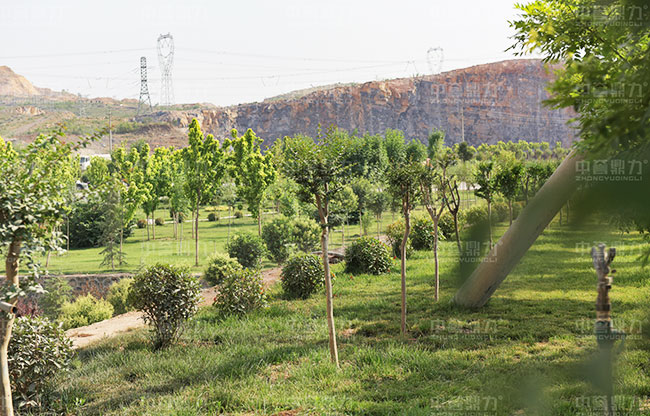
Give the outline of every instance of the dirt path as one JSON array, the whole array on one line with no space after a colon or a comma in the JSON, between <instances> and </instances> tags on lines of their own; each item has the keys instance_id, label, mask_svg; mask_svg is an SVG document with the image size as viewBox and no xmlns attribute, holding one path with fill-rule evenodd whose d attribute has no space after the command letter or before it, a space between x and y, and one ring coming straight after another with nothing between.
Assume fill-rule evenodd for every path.
<instances>
[{"instance_id":1,"label":"dirt path","mask_svg":"<svg viewBox=\"0 0 650 416\"><path fill-rule=\"evenodd\" d=\"M110 337L137 329L145 326L140 312L132 311L109 319L86 326L71 329L66 331L66 335L72 340L74 349L83 348L105 337ZM280 279L281 268L275 268L262 272L263 284L268 288ZM217 292L216 286L202 290L202 299L200 306L211 305Z\"/></svg>"}]
</instances>

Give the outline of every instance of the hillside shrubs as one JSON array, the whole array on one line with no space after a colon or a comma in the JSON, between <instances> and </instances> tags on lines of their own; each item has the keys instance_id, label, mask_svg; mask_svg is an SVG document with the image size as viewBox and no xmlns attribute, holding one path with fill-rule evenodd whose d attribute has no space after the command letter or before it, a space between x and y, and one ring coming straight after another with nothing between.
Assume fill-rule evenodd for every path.
<instances>
[{"instance_id":1,"label":"hillside shrubs","mask_svg":"<svg viewBox=\"0 0 650 416\"><path fill-rule=\"evenodd\" d=\"M123 278L110 286L106 299L112 306L116 315L125 313L133 309L133 305L129 301L129 291L133 282L133 278Z\"/></svg>"},{"instance_id":2,"label":"hillside shrubs","mask_svg":"<svg viewBox=\"0 0 650 416\"><path fill-rule=\"evenodd\" d=\"M225 315L241 315L266 306L267 302L264 288L261 276L259 271L250 269L242 269L225 278L214 301L214 305L219 312Z\"/></svg>"},{"instance_id":3,"label":"hillside shrubs","mask_svg":"<svg viewBox=\"0 0 650 416\"><path fill-rule=\"evenodd\" d=\"M20 414L30 413L49 414L48 398L54 387L57 376L70 368L73 355L71 340L66 337L60 326L46 318L25 316L16 319L13 326L11 339L8 348L8 363L14 406Z\"/></svg>"},{"instance_id":4,"label":"hillside shrubs","mask_svg":"<svg viewBox=\"0 0 650 416\"><path fill-rule=\"evenodd\" d=\"M235 235L233 239L226 245L226 250L231 258L235 258L244 268L258 268L266 252L265 246L263 241L259 236L247 233Z\"/></svg>"},{"instance_id":5,"label":"hillside shrubs","mask_svg":"<svg viewBox=\"0 0 650 416\"><path fill-rule=\"evenodd\" d=\"M227 255L219 253L215 253L209 260L208 265L204 272L203 277L205 281L214 286L220 284L229 276L242 269L242 267L237 260L233 259Z\"/></svg>"},{"instance_id":6,"label":"hillside shrubs","mask_svg":"<svg viewBox=\"0 0 650 416\"><path fill-rule=\"evenodd\" d=\"M288 297L305 299L318 290L323 286L325 282L323 265L319 257L315 255L306 253L298 253L289 258L281 273L281 282L283 290Z\"/></svg>"},{"instance_id":7,"label":"hillside shrubs","mask_svg":"<svg viewBox=\"0 0 650 416\"><path fill-rule=\"evenodd\" d=\"M358 273L381 274L390 271L391 260L390 251L387 246L375 238L369 237L361 237L346 249L345 256L345 271L351 273Z\"/></svg>"},{"instance_id":8,"label":"hillside shrubs","mask_svg":"<svg viewBox=\"0 0 650 416\"><path fill-rule=\"evenodd\" d=\"M111 318L113 314L113 306L106 300L95 298L91 293L77 298L71 302L64 302L61 308L60 319L64 329L76 328Z\"/></svg>"},{"instance_id":9,"label":"hillside shrubs","mask_svg":"<svg viewBox=\"0 0 650 416\"><path fill-rule=\"evenodd\" d=\"M160 349L168 347L180 337L187 321L197 312L201 296L200 286L197 279L190 275L189 269L185 268L162 264L158 264L147 268L135 276L129 294L129 300L135 309L143 312L143 319L147 324L152 326L153 343L154 349Z\"/></svg>"}]
</instances>

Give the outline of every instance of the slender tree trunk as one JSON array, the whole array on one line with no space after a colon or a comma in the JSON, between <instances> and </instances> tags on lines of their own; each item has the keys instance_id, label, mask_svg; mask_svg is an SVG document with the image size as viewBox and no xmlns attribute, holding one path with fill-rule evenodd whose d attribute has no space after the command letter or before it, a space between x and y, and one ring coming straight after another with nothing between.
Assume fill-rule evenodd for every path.
<instances>
[{"instance_id":1,"label":"slender tree trunk","mask_svg":"<svg viewBox=\"0 0 650 416\"><path fill-rule=\"evenodd\" d=\"M333 302L331 278L330 271L328 245L329 240L328 213L328 205L327 201L322 201L320 195L316 195L316 200L322 227L321 237L322 257L325 277L326 299L326 313L329 337L329 347L331 359L338 369L339 364L333 308ZM327 190L327 185L325 189Z\"/></svg>"},{"instance_id":2,"label":"slender tree trunk","mask_svg":"<svg viewBox=\"0 0 650 416\"><path fill-rule=\"evenodd\" d=\"M66 250L69 251L70 247L70 232L69 221L69 217L66 217L66 231L67 237L66 246Z\"/></svg>"},{"instance_id":3,"label":"slender tree trunk","mask_svg":"<svg viewBox=\"0 0 650 416\"><path fill-rule=\"evenodd\" d=\"M192 209L192 223L191 234L191 238L195 238L194 233L195 214L195 213L194 209L193 211ZM198 211L198 203L197 206L196 210Z\"/></svg>"},{"instance_id":4,"label":"slender tree trunk","mask_svg":"<svg viewBox=\"0 0 650 416\"><path fill-rule=\"evenodd\" d=\"M146 223L147 237L147 241L151 240L150 239L150 224L149 219L150 221L150 216L148 213L146 216Z\"/></svg>"},{"instance_id":5,"label":"slender tree trunk","mask_svg":"<svg viewBox=\"0 0 650 416\"><path fill-rule=\"evenodd\" d=\"M402 336L406 334L406 315L407 311L406 302L406 256L408 239L410 232L410 213L407 208L405 208L404 216L405 218L405 232L400 246L401 260L401 332ZM407 207L408 202L404 205Z\"/></svg>"},{"instance_id":6,"label":"slender tree trunk","mask_svg":"<svg viewBox=\"0 0 650 416\"><path fill-rule=\"evenodd\" d=\"M438 230L439 216L436 216L433 221L434 223L434 261L435 291L434 300L437 302L439 298L439 268L438 245Z\"/></svg>"},{"instance_id":7,"label":"slender tree trunk","mask_svg":"<svg viewBox=\"0 0 650 416\"><path fill-rule=\"evenodd\" d=\"M381 216L378 215L377 218L377 237L379 240L380 236L380 226Z\"/></svg>"},{"instance_id":8,"label":"slender tree trunk","mask_svg":"<svg viewBox=\"0 0 650 416\"><path fill-rule=\"evenodd\" d=\"M4 416L14 416L8 365L8 347L10 340L14 319L14 315L3 312L0 312L2 319L2 324L0 328L0 334L2 337L2 344L0 347L0 373L2 380L1 386L2 388L2 411L0 414ZM15 285L19 285L18 269L19 271L19 258L22 242L19 240L13 240L8 249L5 266L6 266L6 280L5 284ZM17 298L10 298L9 303L16 305Z\"/></svg>"},{"instance_id":9,"label":"slender tree trunk","mask_svg":"<svg viewBox=\"0 0 650 416\"><path fill-rule=\"evenodd\" d=\"M458 216L458 211L455 211L453 215L454 219L455 233L456 241L459 254L459 256L462 252L460 240L459 235Z\"/></svg>"},{"instance_id":10,"label":"slender tree trunk","mask_svg":"<svg viewBox=\"0 0 650 416\"><path fill-rule=\"evenodd\" d=\"M51 250L48 250L47 252L45 268L47 269L49 267L49 263L51 255Z\"/></svg>"},{"instance_id":11,"label":"slender tree trunk","mask_svg":"<svg viewBox=\"0 0 650 416\"><path fill-rule=\"evenodd\" d=\"M342 224L342 248L345 249L345 219Z\"/></svg>"},{"instance_id":12,"label":"slender tree trunk","mask_svg":"<svg viewBox=\"0 0 650 416\"><path fill-rule=\"evenodd\" d=\"M491 202L489 199L487 202L488 223L488 228L489 246L490 250L492 247L492 230L491 225L492 227L491 220Z\"/></svg>"},{"instance_id":13,"label":"slender tree trunk","mask_svg":"<svg viewBox=\"0 0 650 416\"><path fill-rule=\"evenodd\" d=\"M180 226L179 241L179 254L182 254L182 248L183 230L183 222L180 222Z\"/></svg>"},{"instance_id":14,"label":"slender tree trunk","mask_svg":"<svg viewBox=\"0 0 650 416\"><path fill-rule=\"evenodd\" d=\"M229 243L230 234L232 218L232 207L230 206L228 207L229 211L229 216L228 214L229 219L228 226L227 243Z\"/></svg>"},{"instance_id":15,"label":"slender tree trunk","mask_svg":"<svg viewBox=\"0 0 650 416\"><path fill-rule=\"evenodd\" d=\"M509 225L512 225L513 218L512 201L513 200L508 200L509 212Z\"/></svg>"},{"instance_id":16,"label":"slender tree trunk","mask_svg":"<svg viewBox=\"0 0 650 416\"><path fill-rule=\"evenodd\" d=\"M359 235L360 237L363 236L363 232L362 217L362 212L360 209L359 214L359 223L360 231Z\"/></svg>"},{"instance_id":17,"label":"slender tree trunk","mask_svg":"<svg viewBox=\"0 0 650 416\"><path fill-rule=\"evenodd\" d=\"M195 242L195 266L199 266L199 205L198 201L200 200L200 193L198 193L197 196L196 212L194 216L194 220L195 228L194 232Z\"/></svg>"},{"instance_id":18,"label":"slender tree trunk","mask_svg":"<svg viewBox=\"0 0 650 416\"><path fill-rule=\"evenodd\" d=\"M155 218L154 219L153 217L155 217L155 214L152 216L153 223L152 221L152 237L154 241L156 237L155 234L155 226L156 228Z\"/></svg>"},{"instance_id":19,"label":"slender tree trunk","mask_svg":"<svg viewBox=\"0 0 650 416\"><path fill-rule=\"evenodd\" d=\"M262 237L261 236L262 226L262 208L261 205L258 209L257 221L258 229L258 236Z\"/></svg>"}]
</instances>

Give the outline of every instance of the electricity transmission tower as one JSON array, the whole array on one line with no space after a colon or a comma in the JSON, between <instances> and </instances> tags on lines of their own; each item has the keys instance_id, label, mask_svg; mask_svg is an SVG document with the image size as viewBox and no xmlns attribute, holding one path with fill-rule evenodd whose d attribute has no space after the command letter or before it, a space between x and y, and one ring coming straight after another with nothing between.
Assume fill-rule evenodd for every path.
<instances>
[{"instance_id":1,"label":"electricity transmission tower","mask_svg":"<svg viewBox=\"0 0 650 416\"><path fill-rule=\"evenodd\" d=\"M173 62L174 46L172 35L169 33L165 35L160 35L157 41L158 58L161 74L161 95L160 104L163 106L168 106L173 105L174 100L173 95L172 77L171 74Z\"/></svg>"},{"instance_id":2,"label":"electricity transmission tower","mask_svg":"<svg viewBox=\"0 0 650 416\"><path fill-rule=\"evenodd\" d=\"M151 101L148 89L147 74L147 70L146 57L140 57L140 71L141 75L140 92L137 111L136 115L140 115L142 106L148 106L150 111L152 111Z\"/></svg>"},{"instance_id":3,"label":"electricity transmission tower","mask_svg":"<svg viewBox=\"0 0 650 416\"><path fill-rule=\"evenodd\" d=\"M444 59L443 49L440 47L433 47L428 49L427 54L427 61L431 74L437 74L441 73L443 63Z\"/></svg>"}]
</instances>

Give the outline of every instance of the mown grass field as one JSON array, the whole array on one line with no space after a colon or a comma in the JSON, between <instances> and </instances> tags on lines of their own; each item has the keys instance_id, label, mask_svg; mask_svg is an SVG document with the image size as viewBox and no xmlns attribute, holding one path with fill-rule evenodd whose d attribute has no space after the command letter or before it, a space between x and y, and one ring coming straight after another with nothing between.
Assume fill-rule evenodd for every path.
<instances>
[{"instance_id":1,"label":"mown grass field","mask_svg":"<svg viewBox=\"0 0 650 416\"><path fill-rule=\"evenodd\" d=\"M390 274L351 276L342 272L342 265L335 265L334 304L342 368L338 371L329 363L324 294L318 294L307 300L284 300L279 284L271 289L269 308L242 318L218 316L211 307L203 308L190 325L179 344L163 352L151 352L145 329L111 339L79 352L74 371L58 383L58 393L67 404L77 402L76 415L210 415L214 414L351 415L588 415L602 414L598 389L593 384L596 343L592 334L597 280L588 250L598 240L618 247L619 253L614 263L617 272L611 294L615 324L630 333L615 368L615 390L622 414L649 414L638 407L650 405L650 345L644 337L650 329L645 324L650 293L648 273L636 260L643 242L637 234L625 235L592 224L580 230L554 225L544 233L485 307L478 311L461 310L449 304L457 283L457 259L454 242L443 242L441 301L433 303L433 264L430 252L416 252L408 262L408 337L399 336L400 292L399 262L395 260ZM506 230L503 225L495 230L498 236Z\"/></svg>"},{"instance_id":2,"label":"mown grass field","mask_svg":"<svg viewBox=\"0 0 650 416\"><path fill-rule=\"evenodd\" d=\"M199 225L199 249L200 267L194 267L194 240L192 236L192 222L184 222L182 232L182 239L173 239L173 224L169 222L162 226L156 226L156 239L151 235L147 240L147 229L134 228L132 236L125 240L124 247L127 262L122 266L116 266L116 272L127 272L136 271L143 266L150 265L160 262L171 263L191 267L193 271L199 272L205 267L208 258L215 252L225 252L225 247L229 237L229 220L230 222L230 238L237 233L250 233L257 234L257 221L250 216L228 219L228 210L224 206L217 210L220 221L210 222L206 220L208 214L213 208L201 209ZM51 255L48 271L52 274L111 273L110 266L101 266L103 257L100 253L103 247L83 249L73 249L59 256ZM345 240L349 242L359 237L360 229L358 224L351 224L345 227ZM336 227L331 236L331 249L341 248L342 240L341 227ZM385 213L380 223L380 229L382 233L386 226L396 220L391 213ZM156 212L155 218L168 218L169 212L161 209ZM374 221L367 231L371 235L376 235L378 224ZM263 217L263 223L270 221L279 214L266 213ZM264 263L265 268L275 266L269 260ZM418 210L417 215L426 215L423 210ZM144 218L145 214L140 214L135 218ZM244 211L245 216L249 213Z\"/></svg>"}]
</instances>

